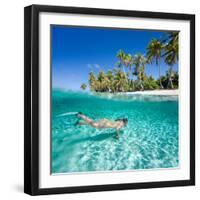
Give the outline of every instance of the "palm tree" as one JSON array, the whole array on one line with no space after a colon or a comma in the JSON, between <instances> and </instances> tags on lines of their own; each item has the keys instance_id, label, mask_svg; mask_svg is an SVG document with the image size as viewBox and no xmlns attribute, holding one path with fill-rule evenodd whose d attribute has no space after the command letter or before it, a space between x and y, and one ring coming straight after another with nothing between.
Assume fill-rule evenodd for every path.
<instances>
[{"instance_id":1,"label":"palm tree","mask_svg":"<svg viewBox=\"0 0 200 200\"><path fill-rule=\"evenodd\" d=\"M101 87L99 88L101 92L104 92L109 91L109 80L104 72L104 71L101 70L98 75L98 78L97 79L100 85L99 86Z\"/></svg>"},{"instance_id":2,"label":"palm tree","mask_svg":"<svg viewBox=\"0 0 200 200\"><path fill-rule=\"evenodd\" d=\"M89 80L90 90L93 91L97 91L97 81L95 76L92 71L89 73Z\"/></svg>"},{"instance_id":3,"label":"palm tree","mask_svg":"<svg viewBox=\"0 0 200 200\"><path fill-rule=\"evenodd\" d=\"M112 71L110 70L109 70L106 75L108 80L109 80L109 93L110 91L115 92L115 88L113 86L114 80L114 76Z\"/></svg>"},{"instance_id":4,"label":"palm tree","mask_svg":"<svg viewBox=\"0 0 200 200\"><path fill-rule=\"evenodd\" d=\"M124 73L119 69L114 69L115 73L114 84L115 91L122 92L124 92L128 90L128 85L126 77Z\"/></svg>"},{"instance_id":5,"label":"palm tree","mask_svg":"<svg viewBox=\"0 0 200 200\"><path fill-rule=\"evenodd\" d=\"M127 69L129 66L130 70L133 64L133 58L131 54L126 54L126 59L125 57L124 63Z\"/></svg>"},{"instance_id":6,"label":"palm tree","mask_svg":"<svg viewBox=\"0 0 200 200\"><path fill-rule=\"evenodd\" d=\"M84 90L88 87L87 86L84 82L83 85L82 83L80 87L83 91Z\"/></svg>"},{"instance_id":7,"label":"palm tree","mask_svg":"<svg viewBox=\"0 0 200 200\"><path fill-rule=\"evenodd\" d=\"M145 72L145 66L147 62L147 61L146 57L141 54L142 53L138 53L134 55L133 58L133 64L135 65L135 69L134 70L133 75L137 76L137 78L139 81L139 83L142 91L144 89L143 82L142 84L143 80L143 79Z\"/></svg>"},{"instance_id":8,"label":"palm tree","mask_svg":"<svg viewBox=\"0 0 200 200\"><path fill-rule=\"evenodd\" d=\"M164 51L165 51L163 56L165 59L165 63L167 63L169 67L168 73L169 79L168 86L171 86L169 87L174 88L172 80L173 72L173 66L178 60L178 32L170 32L169 34L168 32L168 37L166 41L166 43L164 47Z\"/></svg>"},{"instance_id":9,"label":"palm tree","mask_svg":"<svg viewBox=\"0 0 200 200\"><path fill-rule=\"evenodd\" d=\"M144 83L145 75L145 71L144 73L145 66L141 66L139 72L139 74L138 75L141 88L141 90L144 90L143 81Z\"/></svg>"},{"instance_id":10,"label":"palm tree","mask_svg":"<svg viewBox=\"0 0 200 200\"><path fill-rule=\"evenodd\" d=\"M122 67L123 71L124 74L126 79L127 79L126 71L125 68L131 67L133 63L132 60L133 62L131 54L126 54L123 50L119 50L119 52L117 54L117 58L119 59L118 66L121 67Z\"/></svg>"},{"instance_id":11,"label":"palm tree","mask_svg":"<svg viewBox=\"0 0 200 200\"><path fill-rule=\"evenodd\" d=\"M147 57L149 62L151 63L155 62L158 67L159 78L160 84L160 88L163 89L163 87L160 76L161 75L160 72L160 62L162 54L163 48L163 44L160 40L156 39L152 39L148 45L147 48Z\"/></svg>"},{"instance_id":12,"label":"palm tree","mask_svg":"<svg viewBox=\"0 0 200 200\"><path fill-rule=\"evenodd\" d=\"M167 72L166 71L166 76L168 80L167 88L169 88L174 89L173 80L174 76L173 67L172 66L168 64L169 66L169 68Z\"/></svg>"}]
</instances>

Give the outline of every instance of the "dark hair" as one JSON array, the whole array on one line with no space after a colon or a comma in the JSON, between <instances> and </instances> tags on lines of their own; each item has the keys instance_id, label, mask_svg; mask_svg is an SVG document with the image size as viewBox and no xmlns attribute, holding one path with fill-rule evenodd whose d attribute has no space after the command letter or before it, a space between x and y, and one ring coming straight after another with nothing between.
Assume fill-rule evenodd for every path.
<instances>
[{"instance_id":1,"label":"dark hair","mask_svg":"<svg viewBox=\"0 0 200 200\"><path fill-rule=\"evenodd\" d=\"M124 124L127 124L128 123L128 119L126 118L119 118L114 121L123 121Z\"/></svg>"}]
</instances>

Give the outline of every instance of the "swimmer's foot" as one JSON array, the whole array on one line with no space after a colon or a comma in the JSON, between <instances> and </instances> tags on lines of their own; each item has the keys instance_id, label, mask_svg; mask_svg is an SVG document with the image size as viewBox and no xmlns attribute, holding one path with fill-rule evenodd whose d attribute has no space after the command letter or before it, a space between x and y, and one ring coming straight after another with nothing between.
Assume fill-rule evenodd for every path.
<instances>
[{"instance_id":1,"label":"swimmer's foot","mask_svg":"<svg viewBox=\"0 0 200 200\"><path fill-rule=\"evenodd\" d=\"M83 113L82 112L78 112L76 115L78 117L80 116L78 115L83 115Z\"/></svg>"}]
</instances>

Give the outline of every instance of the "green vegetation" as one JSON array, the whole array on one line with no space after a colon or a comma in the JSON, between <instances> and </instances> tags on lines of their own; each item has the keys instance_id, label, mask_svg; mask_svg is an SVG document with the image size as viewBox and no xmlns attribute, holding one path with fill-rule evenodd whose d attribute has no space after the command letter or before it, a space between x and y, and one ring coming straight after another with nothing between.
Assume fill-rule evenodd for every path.
<instances>
[{"instance_id":1,"label":"green vegetation","mask_svg":"<svg viewBox=\"0 0 200 200\"><path fill-rule=\"evenodd\" d=\"M164 47L163 43L159 40L157 39L153 39L153 41L152 39L148 45L147 50L147 58L150 63L151 63L155 62L158 67L159 77L160 80L160 64L162 52L164 48ZM161 80L160 83L160 88L163 89L163 86Z\"/></svg>"},{"instance_id":2,"label":"green vegetation","mask_svg":"<svg viewBox=\"0 0 200 200\"><path fill-rule=\"evenodd\" d=\"M118 58L117 67L115 67L111 70L105 72L102 70L97 74L95 74L91 71L89 74L89 83L90 91L101 92L125 92L149 90L160 89L174 89L178 88L179 76L177 72L173 71L173 66L178 60L178 32L171 32L167 34L165 40L152 39L149 43L146 49L146 56L139 53L132 55L130 53L126 53L120 49L116 56ZM148 77L145 72L146 66L147 64L151 64L152 67L157 67L159 76L160 77L156 80L151 76ZM168 69L166 72L166 74L161 76L160 69L161 71L161 59L168 65ZM81 87L84 91L88 85L82 84Z\"/></svg>"},{"instance_id":3,"label":"green vegetation","mask_svg":"<svg viewBox=\"0 0 200 200\"><path fill-rule=\"evenodd\" d=\"M84 83L79 87L83 90L85 90L87 87L88 86Z\"/></svg>"}]
</instances>

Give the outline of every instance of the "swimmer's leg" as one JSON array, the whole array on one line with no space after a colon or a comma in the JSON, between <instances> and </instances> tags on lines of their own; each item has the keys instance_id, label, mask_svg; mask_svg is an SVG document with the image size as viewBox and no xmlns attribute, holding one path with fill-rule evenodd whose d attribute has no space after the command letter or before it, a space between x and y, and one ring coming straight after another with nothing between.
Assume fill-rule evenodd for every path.
<instances>
[{"instance_id":1,"label":"swimmer's leg","mask_svg":"<svg viewBox=\"0 0 200 200\"><path fill-rule=\"evenodd\" d=\"M94 121L85 115L79 112L77 115L77 117L83 120L88 124L92 124L93 122Z\"/></svg>"}]
</instances>

